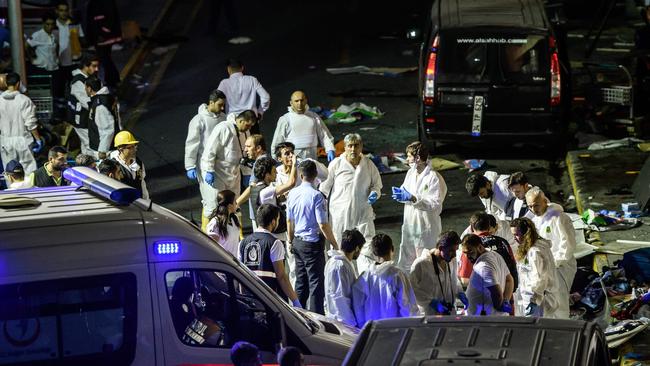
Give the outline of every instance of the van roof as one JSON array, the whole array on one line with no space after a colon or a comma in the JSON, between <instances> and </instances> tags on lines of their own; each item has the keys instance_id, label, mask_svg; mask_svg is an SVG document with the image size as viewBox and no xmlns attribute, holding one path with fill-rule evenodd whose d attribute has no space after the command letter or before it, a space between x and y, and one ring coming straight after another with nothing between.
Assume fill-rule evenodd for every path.
<instances>
[{"instance_id":1,"label":"van roof","mask_svg":"<svg viewBox=\"0 0 650 366\"><path fill-rule=\"evenodd\" d=\"M439 29L476 27L487 26L499 26L516 28L537 29L544 30L549 28L543 5L539 0L494 0L490 1L480 0L436 0L433 5L431 15L434 28L437 24Z\"/></svg>"},{"instance_id":2,"label":"van roof","mask_svg":"<svg viewBox=\"0 0 650 366\"><path fill-rule=\"evenodd\" d=\"M35 188L22 190L0 191L0 201L11 196L36 200L37 205L27 205L19 207L3 207L0 203L0 230L47 226L47 224L56 221L57 224L85 223L128 220L142 220L142 209L135 205L118 205L95 194L86 188L75 186L65 186L61 187Z\"/></svg>"}]
</instances>

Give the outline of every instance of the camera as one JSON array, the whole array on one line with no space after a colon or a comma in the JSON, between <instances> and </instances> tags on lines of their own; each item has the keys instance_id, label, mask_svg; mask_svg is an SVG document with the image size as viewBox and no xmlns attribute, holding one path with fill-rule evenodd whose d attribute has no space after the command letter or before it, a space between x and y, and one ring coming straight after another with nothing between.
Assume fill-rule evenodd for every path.
<instances>
[{"instance_id":1,"label":"camera","mask_svg":"<svg viewBox=\"0 0 650 366\"><path fill-rule=\"evenodd\" d=\"M253 167L255 160L247 157L242 157L240 160L239 164L246 167L253 168Z\"/></svg>"}]
</instances>

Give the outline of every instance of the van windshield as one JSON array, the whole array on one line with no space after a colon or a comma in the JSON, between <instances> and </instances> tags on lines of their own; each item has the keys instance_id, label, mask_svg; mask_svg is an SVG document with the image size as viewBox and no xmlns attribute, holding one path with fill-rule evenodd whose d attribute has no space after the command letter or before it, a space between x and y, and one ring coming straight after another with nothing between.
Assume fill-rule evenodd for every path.
<instances>
[{"instance_id":1,"label":"van windshield","mask_svg":"<svg viewBox=\"0 0 650 366\"><path fill-rule=\"evenodd\" d=\"M549 68L548 55L548 43L543 35L482 35L452 32L441 34L437 77L439 83L480 83L509 82L546 82Z\"/></svg>"}]
</instances>

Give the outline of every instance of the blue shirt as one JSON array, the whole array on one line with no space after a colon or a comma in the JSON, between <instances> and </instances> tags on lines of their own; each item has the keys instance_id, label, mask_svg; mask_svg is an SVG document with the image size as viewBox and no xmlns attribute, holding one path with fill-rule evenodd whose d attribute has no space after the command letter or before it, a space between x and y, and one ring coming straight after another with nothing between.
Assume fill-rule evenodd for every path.
<instances>
[{"instance_id":1,"label":"blue shirt","mask_svg":"<svg viewBox=\"0 0 650 366\"><path fill-rule=\"evenodd\" d=\"M289 191L287 202L287 219L294 223L294 236L309 242L318 242L320 238L320 231L319 224L328 223L327 202L323 195L317 190L313 188L310 182L302 182L299 186Z\"/></svg>"}]
</instances>

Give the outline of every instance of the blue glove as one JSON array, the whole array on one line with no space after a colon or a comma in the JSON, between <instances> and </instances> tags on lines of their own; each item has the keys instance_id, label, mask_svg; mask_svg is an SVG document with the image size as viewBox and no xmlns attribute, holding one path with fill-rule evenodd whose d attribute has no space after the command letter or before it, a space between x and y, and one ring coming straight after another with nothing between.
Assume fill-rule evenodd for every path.
<instances>
[{"instance_id":1,"label":"blue glove","mask_svg":"<svg viewBox=\"0 0 650 366\"><path fill-rule=\"evenodd\" d=\"M214 172L207 172L204 177L205 182L211 185L213 184L215 179L215 175Z\"/></svg>"},{"instance_id":2,"label":"blue glove","mask_svg":"<svg viewBox=\"0 0 650 366\"><path fill-rule=\"evenodd\" d=\"M36 145L32 148L32 152L35 153L40 153L44 146L44 142L43 139L34 140Z\"/></svg>"},{"instance_id":3,"label":"blue glove","mask_svg":"<svg viewBox=\"0 0 650 366\"><path fill-rule=\"evenodd\" d=\"M334 150L331 150L327 151L327 156L328 162L330 162L335 159L336 155L335 157L335 152Z\"/></svg>"},{"instance_id":4,"label":"blue glove","mask_svg":"<svg viewBox=\"0 0 650 366\"><path fill-rule=\"evenodd\" d=\"M301 308L303 308L299 300L297 299L293 300L292 301L292 306L295 307L303 309Z\"/></svg>"},{"instance_id":5,"label":"blue glove","mask_svg":"<svg viewBox=\"0 0 650 366\"><path fill-rule=\"evenodd\" d=\"M405 188L392 187L392 193L393 191L392 198L395 200L401 202L406 202L411 200L412 196Z\"/></svg>"},{"instance_id":6,"label":"blue glove","mask_svg":"<svg viewBox=\"0 0 650 366\"><path fill-rule=\"evenodd\" d=\"M525 316L531 316L531 315L536 313L538 306L536 303L532 302L530 302L525 311Z\"/></svg>"},{"instance_id":7,"label":"blue glove","mask_svg":"<svg viewBox=\"0 0 650 366\"><path fill-rule=\"evenodd\" d=\"M187 170L186 173L187 178L191 180L196 181L197 179L196 169L194 168Z\"/></svg>"},{"instance_id":8,"label":"blue glove","mask_svg":"<svg viewBox=\"0 0 650 366\"><path fill-rule=\"evenodd\" d=\"M372 191L368 197L368 203L371 205L375 203L378 199L378 193L373 191L373 193Z\"/></svg>"},{"instance_id":9,"label":"blue glove","mask_svg":"<svg viewBox=\"0 0 650 366\"><path fill-rule=\"evenodd\" d=\"M512 308L509 301L507 300L503 302L499 310L499 311L507 313L511 313L512 312Z\"/></svg>"},{"instance_id":10,"label":"blue glove","mask_svg":"<svg viewBox=\"0 0 650 366\"><path fill-rule=\"evenodd\" d=\"M460 292L458 295L458 299L463 303L465 309L467 309L469 306L469 302L467 297L465 293L464 292Z\"/></svg>"},{"instance_id":11,"label":"blue glove","mask_svg":"<svg viewBox=\"0 0 650 366\"><path fill-rule=\"evenodd\" d=\"M449 314L449 310L442 302L437 299L433 299L430 304L430 307L440 314Z\"/></svg>"}]
</instances>

